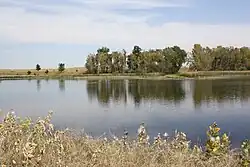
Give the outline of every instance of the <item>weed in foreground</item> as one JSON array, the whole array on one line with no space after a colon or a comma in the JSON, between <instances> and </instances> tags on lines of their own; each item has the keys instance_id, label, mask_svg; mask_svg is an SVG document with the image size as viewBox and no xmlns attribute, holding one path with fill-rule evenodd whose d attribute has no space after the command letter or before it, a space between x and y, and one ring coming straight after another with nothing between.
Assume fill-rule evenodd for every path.
<instances>
[{"instance_id":1,"label":"weed in foreground","mask_svg":"<svg viewBox=\"0 0 250 167\"><path fill-rule=\"evenodd\" d=\"M220 129L216 123L210 125L207 133L208 139L204 150L195 144L192 148L185 133L176 131L172 137L167 134L159 134L154 138L154 142L150 144L146 128L143 122L138 129L138 135L137 140L129 140L127 130L125 130L122 138L115 137L115 140L109 140L105 137L96 139L86 135L79 135L67 129L62 131L54 129L51 123L52 113L43 119L39 118L36 122L28 118L24 119L20 119L13 113L8 113L0 124L0 159L1 165L10 166L28 166L75 167L87 167L91 166L102 167L162 167L193 167L200 166L211 167L209 166L222 167L228 166L233 167L240 166L247 167L249 164L249 156L250 142L247 140L242 143L241 153L233 153L230 149L230 142L228 137L225 133L220 137Z\"/></svg>"}]
</instances>

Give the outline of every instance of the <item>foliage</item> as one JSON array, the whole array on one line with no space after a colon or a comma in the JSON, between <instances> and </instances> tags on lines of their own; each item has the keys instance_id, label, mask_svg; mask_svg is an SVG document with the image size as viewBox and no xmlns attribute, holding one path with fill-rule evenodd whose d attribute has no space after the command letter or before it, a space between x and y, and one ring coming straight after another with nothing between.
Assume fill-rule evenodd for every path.
<instances>
[{"instance_id":1,"label":"foliage","mask_svg":"<svg viewBox=\"0 0 250 167\"><path fill-rule=\"evenodd\" d=\"M46 69L45 74L48 74L49 72L49 70L47 70Z\"/></svg>"},{"instance_id":2,"label":"foliage","mask_svg":"<svg viewBox=\"0 0 250 167\"><path fill-rule=\"evenodd\" d=\"M58 71L61 72L63 72L65 69L65 64L63 63L59 63L58 67Z\"/></svg>"},{"instance_id":3,"label":"foliage","mask_svg":"<svg viewBox=\"0 0 250 167\"><path fill-rule=\"evenodd\" d=\"M213 124L209 126L209 130L207 131L207 135L208 139L206 143L206 151L209 155L213 155L226 154L229 150L230 143L229 138L225 132L220 138L220 132L219 134L220 129L216 123L214 122Z\"/></svg>"},{"instance_id":4,"label":"foliage","mask_svg":"<svg viewBox=\"0 0 250 167\"><path fill-rule=\"evenodd\" d=\"M36 70L39 71L41 70L41 68L39 64L36 65Z\"/></svg>"},{"instance_id":5,"label":"foliage","mask_svg":"<svg viewBox=\"0 0 250 167\"><path fill-rule=\"evenodd\" d=\"M206 145L206 152L196 145L192 148L184 132L175 131L173 138L166 133L162 135L160 133L154 138L154 142L150 143L144 122L141 124L138 130L138 137L137 141L129 140L127 131L125 130L122 139L112 135L114 140L103 137L96 139L87 135L79 135L68 129L64 130L55 130L51 123L52 113L51 111L48 116L43 119L39 118L33 122L30 118L22 119L18 118L14 113L8 113L0 124L0 161L2 166L66 166L70 167L91 166L102 166L106 167L125 166L137 167L162 166L172 166L170 167L188 166L192 167L197 166L203 166L208 167L212 166L219 167L229 166L232 167L241 166L246 167L249 163L249 151L250 145L248 140L243 142L241 147L240 160L235 153L228 151L229 140L224 134L221 140L212 139L219 136L219 129L216 123L209 126L208 135L210 144ZM216 141L221 141L215 144L210 143ZM212 154L206 155L213 152L217 152L217 154Z\"/></svg>"},{"instance_id":6,"label":"foliage","mask_svg":"<svg viewBox=\"0 0 250 167\"><path fill-rule=\"evenodd\" d=\"M31 71L27 71L27 75L30 75L32 72Z\"/></svg>"},{"instance_id":7,"label":"foliage","mask_svg":"<svg viewBox=\"0 0 250 167\"><path fill-rule=\"evenodd\" d=\"M111 52L107 47L103 47L98 49L96 54L90 54L87 58L85 66L89 73L97 74L102 73L123 73L126 71L133 73L165 72L166 73L177 73L186 59L187 53L183 50L177 46L169 48L152 50L147 51L143 51L139 46L135 45L133 49L131 54L127 55L125 49L121 52L115 51Z\"/></svg>"},{"instance_id":8,"label":"foliage","mask_svg":"<svg viewBox=\"0 0 250 167\"><path fill-rule=\"evenodd\" d=\"M250 70L250 48L244 47L238 48L230 46L230 47L217 46L216 48L203 47L199 44L195 44L193 47L192 52L189 54L178 46L168 47L161 49L151 49L147 51L142 49L140 46L136 45L133 48L131 54L127 54L125 50L122 52L118 52L116 51L110 52L110 49L106 47L102 47L98 49L96 54L90 54L87 59L85 65L89 73L95 74L104 73L122 73L126 71L133 73L144 73L159 72L170 73L172 74L177 73L184 63L188 63L190 70L205 71L210 71L239 70L237 71L246 70Z\"/></svg>"},{"instance_id":9,"label":"foliage","mask_svg":"<svg viewBox=\"0 0 250 167\"><path fill-rule=\"evenodd\" d=\"M199 44L195 44L192 51L190 64L190 68L193 69L200 71L204 71L227 70L249 70L250 68L250 48L244 47L239 48L233 47L226 47L218 46L215 48L203 47Z\"/></svg>"},{"instance_id":10,"label":"foliage","mask_svg":"<svg viewBox=\"0 0 250 167\"><path fill-rule=\"evenodd\" d=\"M250 165L250 142L247 138L246 140L242 142L241 149L242 150L241 161L242 166L247 167Z\"/></svg>"}]
</instances>

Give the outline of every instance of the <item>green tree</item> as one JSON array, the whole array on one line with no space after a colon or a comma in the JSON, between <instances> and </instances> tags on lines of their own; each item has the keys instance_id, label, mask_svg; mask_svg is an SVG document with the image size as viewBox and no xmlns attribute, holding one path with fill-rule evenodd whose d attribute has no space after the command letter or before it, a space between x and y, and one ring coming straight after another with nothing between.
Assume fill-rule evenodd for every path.
<instances>
[{"instance_id":1,"label":"green tree","mask_svg":"<svg viewBox=\"0 0 250 167\"><path fill-rule=\"evenodd\" d=\"M204 48L199 44L195 44L192 50L192 55L193 61L191 67L192 65L192 68L199 71L204 70L210 70L212 67L213 58L212 56L211 49L207 47L208 48Z\"/></svg>"},{"instance_id":2,"label":"green tree","mask_svg":"<svg viewBox=\"0 0 250 167\"><path fill-rule=\"evenodd\" d=\"M127 65L129 72L132 72L133 70L132 58L132 54L130 54L129 56L128 54L127 61Z\"/></svg>"},{"instance_id":3,"label":"green tree","mask_svg":"<svg viewBox=\"0 0 250 167\"><path fill-rule=\"evenodd\" d=\"M96 56L98 61L99 70L97 70L101 73L106 73L111 72L112 64L112 56L110 53L109 55L110 49L106 47L102 47L98 49L97 52Z\"/></svg>"},{"instance_id":4,"label":"green tree","mask_svg":"<svg viewBox=\"0 0 250 167\"><path fill-rule=\"evenodd\" d=\"M58 67L58 71L61 72L63 72L65 69L65 64L63 63L59 63Z\"/></svg>"},{"instance_id":5,"label":"green tree","mask_svg":"<svg viewBox=\"0 0 250 167\"><path fill-rule=\"evenodd\" d=\"M173 47L168 47L164 49L163 48L164 64L165 62L164 72L169 73L177 73L181 67L184 62L185 62L187 55L187 53L183 50L178 47L179 46L175 46Z\"/></svg>"},{"instance_id":6,"label":"green tree","mask_svg":"<svg viewBox=\"0 0 250 167\"><path fill-rule=\"evenodd\" d=\"M204 48L200 45L195 43L192 53L191 57L192 61L190 68L195 69L199 71L204 70L202 71L215 70L245 70L250 69L249 67L250 61L250 49L246 47L237 48L232 46L228 47L218 46L215 48L210 48L208 47Z\"/></svg>"},{"instance_id":7,"label":"green tree","mask_svg":"<svg viewBox=\"0 0 250 167\"><path fill-rule=\"evenodd\" d=\"M125 68L125 64L124 53L115 51L116 52L112 52L112 59L113 57L112 62L113 62L112 65L112 72L114 72L123 73Z\"/></svg>"},{"instance_id":8,"label":"green tree","mask_svg":"<svg viewBox=\"0 0 250 167\"><path fill-rule=\"evenodd\" d=\"M171 69L172 73L175 73L179 71L183 64L184 63L186 62L187 54L187 52L179 47L180 46L174 46L173 48L172 46L173 51L177 54L173 54L176 56L174 57L173 57L172 61L172 65L173 69L172 70Z\"/></svg>"},{"instance_id":9,"label":"green tree","mask_svg":"<svg viewBox=\"0 0 250 167\"><path fill-rule=\"evenodd\" d=\"M132 62L134 69L135 72L141 71L140 66L141 65L144 63L142 58L141 55L142 49L137 45L136 44L133 48L132 52L133 58L132 57Z\"/></svg>"},{"instance_id":10,"label":"green tree","mask_svg":"<svg viewBox=\"0 0 250 167\"><path fill-rule=\"evenodd\" d=\"M129 55L127 60L127 64L130 72L137 72L139 71L139 67L141 59L141 53L142 49L137 45L136 45L133 47L132 54Z\"/></svg>"},{"instance_id":11,"label":"green tree","mask_svg":"<svg viewBox=\"0 0 250 167\"><path fill-rule=\"evenodd\" d=\"M96 55L92 54L90 54L87 58L85 65L86 69L87 67L88 73L97 73L97 68Z\"/></svg>"},{"instance_id":12,"label":"green tree","mask_svg":"<svg viewBox=\"0 0 250 167\"><path fill-rule=\"evenodd\" d=\"M39 64L36 65L36 70L39 71L41 70L41 68Z\"/></svg>"},{"instance_id":13,"label":"green tree","mask_svg":"<svg viewBox=\"0 0 250 167\"><path fill-rule=\"evenodd\" d=\"M97 48L97 53L104 53L108 54L110 51L110 49L106 47L102 47L98 49Z\"/></svg>"}]
</instances>

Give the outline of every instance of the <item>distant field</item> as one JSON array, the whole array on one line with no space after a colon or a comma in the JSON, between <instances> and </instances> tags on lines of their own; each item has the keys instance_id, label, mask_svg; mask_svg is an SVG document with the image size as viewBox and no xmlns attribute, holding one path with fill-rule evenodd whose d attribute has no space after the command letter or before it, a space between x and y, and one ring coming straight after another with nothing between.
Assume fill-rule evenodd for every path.
<instances>
[{"instance_id":1,"label":"distant field","mask_svg":"<svg viewBox=\"0 0 250 167\"><path fill-rule=\"evenodd\" d=\"M66 68L61 74L57 69L43 69L39 71L37 71L34 69L0 69L0 79L19 79L42 78L66 78L95 79L103 78L115 79L119 79L123 78L123 79L127 78L136 79L146 78L151 79L166 79L173 78L171 79L204 78L214 78L229 77L250 76L250 70L248 71L189 71L188 68L183 68L179 70L179 73L175 74L153 73L140 74L138 73L121 73L93 74L87 74L87 69L84 67L76 67L72 68ZM47 75L45 72L47 70L50 72ZM27 73L29 70L31 73L29 76Z\"/></svg>"},{"instance_id":2,"label":"distant field","mask_svg":"<svg viewBox=\"0 0 250 167\"><path fill-rule=\"evenodd\" d=\"M47 75L51 76L52 75L57 75L59 74L58 69L41 69L40 71L36 71L35 69L0 69L0 75L27 75L27 72L30 71L31 73L30 75ZM76 67L72 68L66 68L64 72L61 74L68 75L78 75L83 74L87 72L87 69L83 67ZM50 72L47 74L45 74L45 71L47 70Z\"/></svg>"}]
</instances>

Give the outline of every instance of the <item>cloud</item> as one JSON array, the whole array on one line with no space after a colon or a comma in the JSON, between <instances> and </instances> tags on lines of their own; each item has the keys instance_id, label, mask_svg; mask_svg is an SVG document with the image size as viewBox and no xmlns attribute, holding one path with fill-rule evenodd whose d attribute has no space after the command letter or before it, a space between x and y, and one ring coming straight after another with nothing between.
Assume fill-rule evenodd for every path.
<instances>
[{"instance_id":1,"label":"cloud","mask_svg":"<svg viewBox=\"0 0 250 167\"><path fill-rule=\"evenodd\" d=\"M118 14L116 9L121 9L126 10L133 9L137 10L142 9L150 9L163 6L167 8L171 8L188 7L188 1L147 0L81 0L63 0L57 3L46 0L29 1L27 0L1 0L0 5L5 2L5 6L0 7L0 38L9 40L20 43L61 43L97 45L105 45L109 47L131 49L134 44L137 44L144 48L155 48L164 47L168 45L179 45L184 48L189 50L194 43L200 43L204 45L214 46L219 45L231 45L240 46L245 45L250 46L250 25L223 25L193 24L186 22L167 22L158 26L152 26L147 23L147 19L157 18L155 13L133 14L135 15ZM47 10L55 13L53 15L43 14ZM29 9L39 9L43 12L37 12L26 10ZM6 2L11 2L7 6Z\"/></svg>"},{"instance_id":2,"label":"cloud","mask_svg":"<svg viewBox=\"0 0 250 167\"><path fill-rule=\"evenodd\" d=\"M110 9L114 8L131 9L149 9L159 7L186 7L187 5L188 4L184 1L172 0L153 0L155 1L149 0L84 0L86 1L78 0L73 0L76 2L82 2L87 5L92 7L93 8L101 8Z\"/></svg>"}]
</instances>

